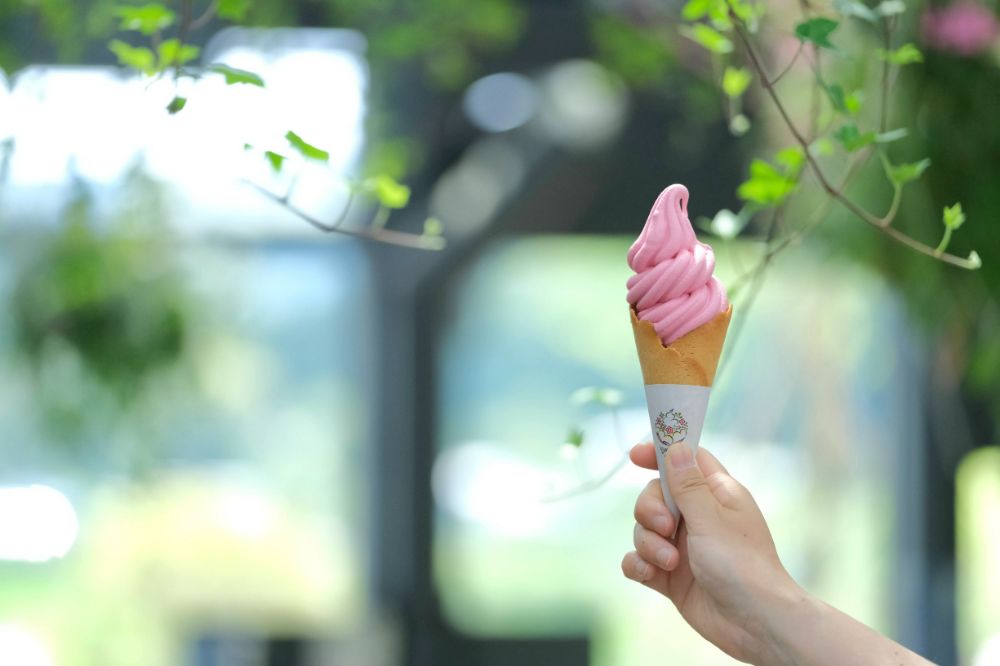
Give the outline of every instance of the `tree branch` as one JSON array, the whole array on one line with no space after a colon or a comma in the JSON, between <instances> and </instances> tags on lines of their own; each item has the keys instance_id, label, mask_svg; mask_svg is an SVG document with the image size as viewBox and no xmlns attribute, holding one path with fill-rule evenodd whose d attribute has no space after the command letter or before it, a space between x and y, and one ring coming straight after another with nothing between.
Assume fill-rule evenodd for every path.
<instances>
[{"instance_id":1,"label":"tree branch","mask_svg":"<svg viewBox=\"0 0 1000 666\"><path fill-rule=\"evenodd\" d=\"M324 222L312 216L291 204L286 198L278 195L247 179L243 179L243 182L265 197L284 208L318 230L328 233L337 233L352 237L370 240L388 244L424 250L442 250L446 244L445 238L438 236L419 235L382 228L350 229L340 227L346 216L351 204L350 199L336 220L331 223Z\"/></svg>"},{"instance_id":2,"label":"tree branch","mask_svg":"<svg viewBox=\"0 0 1000 666\"><path fill-rule=\"evenodd\" d=\"M774 79L770 81L770 85L773 86L777 85L780 80L790 71L802 53L805 43L804 41L800 41L798 47L790 60L780 73L776 75Z\"/></svg>"},{"instance_id":3,"label":"tree branch","mask_svg":"<svg viewBox=\"0 0 1000 666\"><path fill-rule=\"evenodd\" d=\"M779 253L811 232L823 222L834 202L833 198L827 198L821 206L815 210L811 219L804 225L780 240L772 247L768 249L758 263L750 270L740 275L732 284L730 291L735 296L742 288L745 282L752 278ZM871 151L867 149L863 154L859 153L845 171L838 188L841 192L845 191L850 182L861 166L869 159Z\"/></svg>"},{"instance_id":4,"label":"tree branch","mask_svg":"<svg viewBox=\"0 0 1000 666\"><path fill-rule=\"evenodd\" d=\"M760 81L774 104L788 129L804 151L807 162L823 190L860 219L868 223L898 242L916 251L949 264L968 269L978 268L978 262L939 251L890 226L892 220L877 217L854 202L832 186L821 168L809 149L809 144L790 117L787 110L777 94L739 18L731 13L734 28Z\"/></svg>"}]
</instances>

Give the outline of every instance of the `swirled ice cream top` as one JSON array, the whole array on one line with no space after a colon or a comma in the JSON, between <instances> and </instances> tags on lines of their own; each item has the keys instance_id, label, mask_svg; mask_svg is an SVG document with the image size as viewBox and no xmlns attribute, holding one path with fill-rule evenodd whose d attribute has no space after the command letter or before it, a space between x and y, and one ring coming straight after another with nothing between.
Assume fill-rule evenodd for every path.
<instances>
[{"instance_id":1,"label":"swirled ice cream top","mask_svg":"<svg viewBox=\"0 0 1000 666\"><path fill-rule=\"evenodd\" d=\"M638 318L652 323L663 344L668 345L728 309L724 287L713 274L715 263L714 252L710 246L697 240L687 215L688 190L684 185L674 184L663 190L654 204L641 233L630 249L627 256L629 265L635 273L627 282L627 299L634 309Z\"/></svg>"}]
</instances>

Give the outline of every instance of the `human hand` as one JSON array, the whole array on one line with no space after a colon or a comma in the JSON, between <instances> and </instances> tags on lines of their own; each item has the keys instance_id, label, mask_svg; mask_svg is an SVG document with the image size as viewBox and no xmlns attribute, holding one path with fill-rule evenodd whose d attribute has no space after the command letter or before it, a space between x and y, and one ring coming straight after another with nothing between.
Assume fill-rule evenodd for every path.
<instances>
[{"instance_id":1,"label":"human hand","mask_svg":"<svg viewBox=\"0 0 1000 666\"><path fill-rule=\"evenodd\" d=\"M782 565L763 515L748 490L730 476L714 455L699 447L696 458L687 443L672 444L665 459L669 489L683 517L679 526L664 502L659 480L654 478L639 495L635 507L634 543L636 550L623 557L623 574L663 594L675 604L684 619L701 635L737 660L761 663L770 649L762 636L773 599L796 597L799 589ZM653 470L658 469L652 443L634 446L629 456L636 465Z\"/></svg>"},{"instance_id":2,"label":"human hand","mask_svg":"<svg viewBox=\"0 0 1000 666\"><path fill-rule=\"evenodd\" d=\"M813 597L795 583L780 562L767 524L749 492L705 449L699 449L696 458L684 442L670 446L666 460L668 486L682 516L679 527L664 502L658 479L651 480L636 502L634 541L637 550L626 554L621 565L625 575L669 597L686 621L701 635L734 658L756 664L802 666L884 665L927 666L932 663L855 619ZM634 446L629 456L636 465L653 470L658 469L652 444Z\"/></svg>"}]
</instances>

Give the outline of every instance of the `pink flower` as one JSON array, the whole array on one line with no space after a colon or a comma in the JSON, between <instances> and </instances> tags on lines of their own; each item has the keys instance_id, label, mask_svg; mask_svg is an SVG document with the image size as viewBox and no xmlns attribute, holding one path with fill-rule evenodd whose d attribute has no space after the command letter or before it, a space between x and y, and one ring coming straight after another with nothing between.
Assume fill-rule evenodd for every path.
<instances>
[{"instance_id":1,"label":"pink flower","mask_svg":"<svg viewBox=\"0 0 1000 666\"><path fill-rule=\"evenodd\" d=\"M674 427L667 427L668 428L666 430L667 434L672 434L674 429L672 428Z\"/></svg>"},{"instance_id":2,"label":"pink flower","mask_svg":"<svg viewBox=\"0 0 1000 666\"><path fill-rule=\"evenodd\" d=\"M944 8L927 10L922 17L922 27L925 41L932 48L966 57L974 56L990 49L1000 33L1000 25L994 12L990 9L973 0L961 0Z\"/></svg>"}]
</instances>

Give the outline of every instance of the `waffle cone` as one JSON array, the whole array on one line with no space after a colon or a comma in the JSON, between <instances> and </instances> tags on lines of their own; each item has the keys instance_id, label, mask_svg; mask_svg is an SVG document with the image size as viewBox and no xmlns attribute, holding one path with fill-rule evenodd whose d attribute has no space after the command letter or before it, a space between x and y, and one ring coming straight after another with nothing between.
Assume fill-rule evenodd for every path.
<instances>
[{"instance_id":1,"label":"waffle cone","mask_svg":"<svg viewBox=\"0 0 1000 666\"><path fill-rule=\"evenodd\" d=\"M643 377L644 384L678 384L710 387L713 382L733 310L731 304L727 309L708 322L684 335L667 346L663 345L652 324L638 319L634 309L630 308L632 326Z\"/></svg>"}]
</instances>

